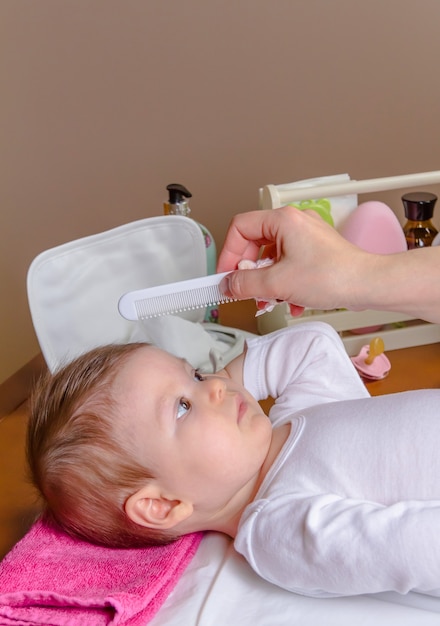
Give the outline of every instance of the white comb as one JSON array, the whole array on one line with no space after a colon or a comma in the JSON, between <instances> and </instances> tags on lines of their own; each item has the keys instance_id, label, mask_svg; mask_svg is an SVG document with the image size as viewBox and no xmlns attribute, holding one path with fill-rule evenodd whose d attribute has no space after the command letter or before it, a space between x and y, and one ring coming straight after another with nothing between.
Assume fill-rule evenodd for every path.
<instances>
[{"instance_id":1,"label":"white comb","mask_svg":"<svg viewBox=\"0 0 440 626\"><path fill-rule=\"evenodd\" d=\"M221 273L162 285L129 292L121 297L118 304L119 313L127 320L143 320L165 315L181 313L187 311L225 303L235 301L235 299L225 296L219 289L220 282L229 272Z\"/></svg>"}]
</instances>

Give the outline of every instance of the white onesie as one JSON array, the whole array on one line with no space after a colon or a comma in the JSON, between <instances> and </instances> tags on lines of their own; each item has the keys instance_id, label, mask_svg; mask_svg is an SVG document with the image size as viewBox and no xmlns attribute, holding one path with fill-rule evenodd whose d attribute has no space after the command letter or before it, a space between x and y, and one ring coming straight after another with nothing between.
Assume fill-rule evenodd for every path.
<instances>
[{"instance_id":1,"label":"white onesie","mask_svg":"<svg viewBox=\"0 0 440 626\"><path fill-rule=\"evenodd\" d=\"M244 366L244 384L258 400L271 396L277 399L270 416L274 426L291 422L290 436L265 478L254 500L244 511L234 545L257 573L267 580L291 591L313 596L349 595L390 591L405 593L411 590L440 596L440 390L421 390L371 398L367 393L336 332L325 324L310 322L250 340Z\"/></svg>"}]
</instances>

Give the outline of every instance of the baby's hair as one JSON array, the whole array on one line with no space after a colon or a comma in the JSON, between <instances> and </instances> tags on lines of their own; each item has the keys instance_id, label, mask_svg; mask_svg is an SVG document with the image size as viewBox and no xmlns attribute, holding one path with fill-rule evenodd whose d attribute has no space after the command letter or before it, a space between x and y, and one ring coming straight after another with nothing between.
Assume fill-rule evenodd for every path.
<instances>
[{"instance_id":1,"label":"baby's hair","mask_svg":"<svg viewBox=\"0 0 440 626\"><path fill-rule=\"evenodd\" d=\"M110 345L96 348L76 358L53 374L47 374L37 384L31 397L30 414L27 435L27 458L32 480L45 502L45 515L72 536L91 542L114 547L137 547L172 542L176 537L140 526L130 520L124 509L126 499L154 477L150 469L136 461L128 441L123 441L123 404L116 402L112 390L114 379L120 368L136 351L147 348L145 343L133 343L122 345Z\"/></svg>"}]
</instances>

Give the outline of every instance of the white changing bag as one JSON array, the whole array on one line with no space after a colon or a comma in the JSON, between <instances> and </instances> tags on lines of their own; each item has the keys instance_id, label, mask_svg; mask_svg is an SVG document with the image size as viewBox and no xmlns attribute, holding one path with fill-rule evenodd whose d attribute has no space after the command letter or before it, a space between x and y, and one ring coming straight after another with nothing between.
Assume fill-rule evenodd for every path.
<instances>
[{"instance_id":1,"label":"white changing bag","mask_svg":"<svg viewBox=\"0 0 440 626\"><path fill-rule=\"evenodd\" d=\"M201 309L141 322L130 322L121 317L118 310L118 301L125 292L206 275L206 250L203 236L196 222L184 216L158 216L129 223L104 232L78 239L42 252L33 261L28 271L27 282L28 299L34 328L45 360L51 371L89 349L109 343L150 342L188 360L193 366L208 371L218 370L243 350L244 333L215 324L202 324L205 311Z\"/></svg>"}]
</instances>

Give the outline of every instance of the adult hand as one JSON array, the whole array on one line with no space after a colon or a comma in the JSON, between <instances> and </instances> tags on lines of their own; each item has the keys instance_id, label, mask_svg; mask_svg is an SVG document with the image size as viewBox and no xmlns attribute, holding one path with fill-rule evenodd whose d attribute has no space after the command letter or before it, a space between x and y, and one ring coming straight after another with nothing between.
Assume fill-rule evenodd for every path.
<instances>
[{"instance_id":1,"label":"adult hand","mask_svg":"<svg viewBox=\"0 0 440 626\"><path fill-rule=\"evenodd\" d=\"M356 273L357 260L368 254L343 239L336 230L323 221L314 211L303 211L289 206L273 210L248 212L235 216L230 224L218 262L218 272L235 270L240 260L247 259L255 261L258 257L262 246L264 246L264 255L273 258L275 262L273 266L252 270L238 270L227 276L222 286L225 294L239 299L256 298L263 300L277 299L289 302L292 315L299 315L305 307L329 309L350 305L346 293L356 293L350 289L360 277Z\"/></svg>"}]
</instances>

